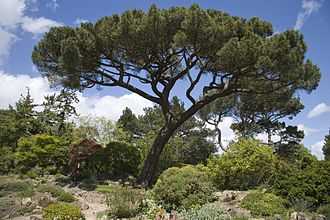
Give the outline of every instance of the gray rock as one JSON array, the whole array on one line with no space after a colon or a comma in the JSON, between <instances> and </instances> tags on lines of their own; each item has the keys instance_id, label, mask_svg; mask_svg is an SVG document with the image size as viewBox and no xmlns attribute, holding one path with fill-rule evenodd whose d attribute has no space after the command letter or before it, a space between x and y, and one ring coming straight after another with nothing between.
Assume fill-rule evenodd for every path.
<instances>
[{"instance_id":1,"label":"gray rock","mask_svg":"<svg viewBox=\"0 0 330 220\"><path fill-rule=\"evenodd\" d=\"M38 215L32 215L31 217L30 215L30 220L42 220L42 216Z\"/></svg>"},{"instance_id":2,"label":"gray rock","mask_svg":"<svg viewBox=\"0 0 330 220\"><path fill-rule=\"evenodd\" d=\"M292 214L291 212L290 219L291 220L310 220L312 219L308 218L306 214L302 212L293 212Z\"/></svg>"},{"instance_id":3,"label":"gray rock","mask_svg":"<svg viewBox=\"0 0 330 220\"><path fill-rule=\"evenodd\" d=\"M318 215L316 216L315 216L314 220L327 220L326 217L327 216L322 215Z\"/></svg>"},{"instance_id":4,"label":"gray rock","mask_svg":"<svg viewBox=\"0 0 330 220\"><path fill-rule=\"evenodd\" d=\"M280 215L276 214L275 216L274 214L274 220L282 220L282 217Z\"/></svg>"},{"instance_id":5,"label":"gray rock","mask_svg":"<svg viewBox=\"0 0 330 220\"><path fill-rule=\"evenodd\" d=\"M32 214L38 214L36 215L41 214L42 214L42 207L38 206L36 206L36 207L32 212Z\"/></svg>"},{"instance_id":6,"label":"gray rock","mask_svg":"<svg viewBox=\"0 0 330 220\"><path fill-rule=\"evenodd\" d=\"M29 198L23 198L21 202L22 206L28 207L32 205L32 199L28 197Z\"/></svg>"},{"instance_id":7,"label":"gray rock","mask_svg":"<svg viewBox=\"0 0 330 220\"><path fill-rule=\"evenodd\" d=\"M47 193L48 194L44 194L37 198L37 202L39 206L43 207L47 207L49 204L54 202L55 200L51 195Z\"/></svg>"}]
</instances>

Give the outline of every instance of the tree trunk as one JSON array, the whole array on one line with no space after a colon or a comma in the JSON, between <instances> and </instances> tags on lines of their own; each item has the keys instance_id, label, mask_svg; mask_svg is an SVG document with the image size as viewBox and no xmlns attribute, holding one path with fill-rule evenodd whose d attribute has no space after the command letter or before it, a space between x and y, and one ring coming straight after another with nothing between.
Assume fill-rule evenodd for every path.
<instances>
[{"instance_id":1,"label":"tree trunk","mask_svg":"<svg viewBox=\"0 0 330 220\"><path fill-rule=\"evenodd\" d=\"M168 142L175 130L174 128L169 128L165 127L160 130L160 131L156 137L146 158L144 162L144 165L142 170L137 180L137 184L138 184L144 187L148 187L151 186L151 185L156 173L158 164L160 157L161 154L165 146Z\"/></svg>"},{"instance_id":2,"label":"tree trunk","mask_svg":"<svg viewBox=\"0 0 330 220\"><path fill-rule=\"evenodd\" d=\"M220 148L223 152L225 152L228 150L223 146L222 141L222 133L220 129L219 130L218 125L219 124L215 125L215 129L217 133L217 138L218 144Z\"/></svg>"},{"instance_id":3,"label":"tree trunk","mask_svg":"<svg viewBox=\"0 0 330 220\"><path fill-rule=\"evenodd\" d=\"M269 145L272 144L272 134L270 129L267 129L268 143Z\"/></svg>"}]
</instances>

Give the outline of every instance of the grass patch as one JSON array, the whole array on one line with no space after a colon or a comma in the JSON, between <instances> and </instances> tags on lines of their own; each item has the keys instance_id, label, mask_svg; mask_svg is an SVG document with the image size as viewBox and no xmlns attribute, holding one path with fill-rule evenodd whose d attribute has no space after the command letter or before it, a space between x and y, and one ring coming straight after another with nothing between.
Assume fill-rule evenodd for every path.
<instances>
[{"instance_id":1,"label":"grass patch","mask_svg":"<svg viewBox=\"0 0 330 220\"><path fill-rule=\"evenodd\" d=\"M43 219L46 220L55 220L53 219L62 220L69 220L67 219L74 220L81 220L85 219L85 218L81 212L80 208L76 206L70 204L64 203L53 203L43 210Z\"/></svg>"},{"instance_id":2,"label":"grass patch","mask_svg":"<svg viewBox=\"0 0 330 220\"><path fill-rule=\"evenodd\" d=\"M317 213L322 215L326 216L326 219L330 219L330 204L328 204L320 206L317 210Z\"/></svg>"},{"instance_id":3,"label":"grass patch","mask_svg":"<svg viewBox=\"0 0 330 220\"><path fill-rule=\"evenodd\" d=\"M241 207L247 209L252 212L251 213L252 215L257 216L273 216L276 214L283 215L287 213L286 204L287 202L283 199L271 193L266 193L259 191L252 191L242 200Z\"/></svg>"},{"instance_id":4,"label":"grass patch","mask_svg":"<svg viewBox=\"0 0 330 220\"><path fill-rule=\"evenodd\" d=\"M24 181L18 180L14 178L2 178L0 184L0 197L4 197L11 194L15 194L20 197L31 197L34 193L33 186L32 182L28 181Z\"/></svg>"},{"instance_id":5,"label":"grass patch","mask_svg":"<svg viewBox=\"0 0 330 220\"><path fill-rule=\"evenodd\" d=\"M67 202L72 202L76 200L72 194L65 191L61 188L60 187L48 184L44 184L46 185L40 185L37 190L40 192L46 192L50 193L53 197L57 198L58 201Z\"/></svg>"},{"instance_id":6,"label":"grass patch","mask_svg":"<svg viewBox=\"0 0 330 220\"><path fill-rule=\"evenodd\" d=\"M142 203L145 196L145 191L142 189L137 189L129 186L113 185L98 185L95 191L106 193L107 197L107 205L109 208L109 216L117 218L129 218L137 216L141 210Z\"/></svg>"}]
</instances>

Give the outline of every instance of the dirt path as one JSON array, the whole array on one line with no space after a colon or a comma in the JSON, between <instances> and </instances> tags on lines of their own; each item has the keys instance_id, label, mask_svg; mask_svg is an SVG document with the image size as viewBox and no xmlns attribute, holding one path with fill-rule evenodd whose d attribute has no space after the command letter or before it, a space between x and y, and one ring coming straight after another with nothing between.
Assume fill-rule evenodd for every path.
<instances>
[{"instance_id":1,"label":"dirt path","mask_svg":"<svg viewBox=\"0 0 330 220\"><path fill-rule=\"evenodd\" d=\"M82 211L86 218L86 220L96 220L97 218L97 213L106 211L107 210L106 201L104 194L94 191L86 191L75 187L73 188L66 188L65 190L73 194L77 200L76 204L80 206Z\"/></svg>"}]
</instances>

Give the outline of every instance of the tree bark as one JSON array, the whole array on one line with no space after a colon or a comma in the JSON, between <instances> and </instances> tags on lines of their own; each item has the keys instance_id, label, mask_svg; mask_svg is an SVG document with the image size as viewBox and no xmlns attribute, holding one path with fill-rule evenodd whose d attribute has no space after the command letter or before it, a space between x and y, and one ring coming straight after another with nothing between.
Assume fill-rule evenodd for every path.
<instances>
[{"instance_id":1,"label":"tree bark","mask_svg":"<svg viewBox=\"0 0 330 220\"><path fill-rule=\"evenodd\" d=\"M157 169L158 164L159 162L160 156L165 146L168 142L175 130L175 128L169 128L169 126L165 127L163 127L159 132L154 141L144 162L144 165L142 170L137 180L137 184L144 187L148 187L152 185Z\"/></svg>"},{"instance_id":2,"label":"tree bark","mask_svg":"<svg viewBox=\"0 0 330 220\"><path fill-rule=\"evenodd\" d=\"M269 145L272 144L272 134L270 129L267 129L267 138L268 136L267 140L268 138L268 143Z\"/></svg>"}]
</instances>

